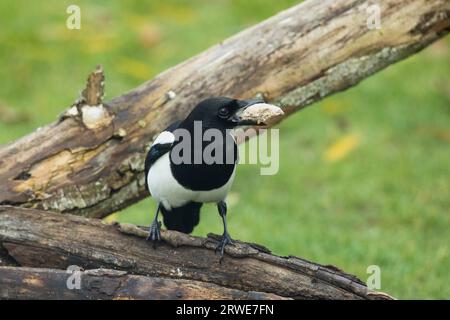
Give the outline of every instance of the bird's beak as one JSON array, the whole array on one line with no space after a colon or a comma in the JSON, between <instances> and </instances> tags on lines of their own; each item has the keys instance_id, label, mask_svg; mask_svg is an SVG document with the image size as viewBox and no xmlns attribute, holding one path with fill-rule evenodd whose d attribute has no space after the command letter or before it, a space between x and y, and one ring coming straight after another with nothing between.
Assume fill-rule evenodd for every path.
<instances>
[{"instance_id":1,"label":"bird's beak","mask_svg":"<svg viewBox=\"0 0 450 320\"><path fill-rule=\"evenodd\" d=\"M283 115L284 113L281 108L274 105L268 104L263 101L259 99L253 99L249 100L239 100L240 108L229 118L236 126L253 125L267 125L272 119Z\"/></svg>"}]
</instances>

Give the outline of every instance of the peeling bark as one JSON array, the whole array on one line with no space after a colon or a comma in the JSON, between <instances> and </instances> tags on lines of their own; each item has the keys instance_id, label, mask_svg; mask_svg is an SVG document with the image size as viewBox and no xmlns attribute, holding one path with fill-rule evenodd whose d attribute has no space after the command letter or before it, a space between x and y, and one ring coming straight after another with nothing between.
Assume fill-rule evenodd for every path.
<instances>
[{"instance_id":1,"label":"peeling bark","mask_svg":"<svg viewBox=\"0 0 450 320\"><path fill-rule=\"evenodd\" d=\"M282 257L271 254L269 250L259 245L240 242L226 247L226 254L221 264L214 250L218 242L218 236L210 235L206 238L196 237L173 231L162 230L162 242L155 248L145 238L147 232L133 225L108 225L98 220L85 218L68 214L64 215L32 209L3 206L0 210L0 243L11 257L21 266L26 267L65 269L69 266L76 265L84 269L92 269L103 268L121 270L131 274L157 278L169 278L176 280L194 281L198 287L203 285L217 293L217 286L248 292L263 292L287 298L304 299L390 299L389 295L368 290L365 284L354 276L347 274L335 267L321 265L296 257ZM232 291L221 291L225 295L232 295Z\"/></svg>"},{"instance_id":2,"label":"peeling bark","mask_svg":"<svg viewBox=\"0 0 450 320\"><path fill-rule=\"evenodd\" d=\"M446 0L380 0L382 30L368 30L366 7L373 2L366 0L308 0L242 32L173 68L135 89L106 103L100 105L103 79L98 70L90 76L82 101L85 105L84 114L100 115L99 121L83 121L83 108L74 110L70 108L60 120L0 149L0 203L96 217L101 217L125 207L146 196L143 173L145 153L155 134L172 122L184 117L202 98L221 95L245 98L260 95L270 102L279 104L288 115L335 92L347 89L372 74L419 51L435 40L445 35L450 30L450 2Z\"/></svg>"}]
</instances>

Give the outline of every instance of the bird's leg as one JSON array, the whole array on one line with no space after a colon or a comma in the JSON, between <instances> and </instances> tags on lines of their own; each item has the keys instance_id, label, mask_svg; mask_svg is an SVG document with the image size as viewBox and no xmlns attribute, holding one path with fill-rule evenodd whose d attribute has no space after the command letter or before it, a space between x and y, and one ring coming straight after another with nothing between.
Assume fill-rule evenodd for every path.
<instances>
[{"instance_id":1,"label":"bird's leg","mask_svg":"<svg viewBox=\"0 0 450 320\"><path fill-rule=\"evenodd\" d=\"M149 240L154 241L154 248L155 246L155 241L159 241L161 240L161 235L160 231L161 227L161 222L158 221L158 216L160 211L161 205L162 204L158 204L157 211L152 223L149 229L149 234L147 238L147 240Z\"/></svg>"},{"instance_id":2,"label":"bird's leg","mask_svg":"<svg viewBox=\"0 0 450 320\"><path fill-rule=\"evenodd\" d=\"M220 251L220 263L222 260L225 246L228 244L232 244L234 242L233 241L228 232L226 219L227 207L225 201L221 201L217 203L218 210L223 222L224 231L221 242L219 244L216 248L215 252Z\"/></svg>"}]
</instances>

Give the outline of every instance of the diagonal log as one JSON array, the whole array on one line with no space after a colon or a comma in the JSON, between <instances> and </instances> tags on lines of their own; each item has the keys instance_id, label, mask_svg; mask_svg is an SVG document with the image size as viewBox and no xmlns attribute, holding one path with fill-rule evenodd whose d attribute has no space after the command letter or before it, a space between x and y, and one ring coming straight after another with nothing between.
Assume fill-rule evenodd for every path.
<instances>
[{"instance_id":1,"label":"diagonal log","mask_svg":"<svg viewBox=\"0 0 450 320\"><path fill-rule=\"evenodd\" d=\"M137 88L108 102L101 102L104 84L103 70L97 69L91 76L81 98L55 122L0 149L0 204L43 209L95 217L101 217L125 207L145 197L143 166L145 153L155 134L173 121L183 117L203 98L223 95L241 98L259 95L271 102L281 105L287 116L298 110L331 94L348 88L376 72L421 50L435 40L447 34L450 28L450 2L446 0L387 0L376 2L381 8L381 29L369 29L367 23L369 16L367 9L373 2L368 0L308 0L234 36L177 66L170 69Z\"/></svg>"},{"instance_id":2,"label":"diagonal log","mask_svg":"<svg viewBox=\"0 0 450 320\"><path fill-rule=\"evenodd\" d=\"M3 206L0 209L0 243L6 250L8 255L22 267L49 268L65 270L69 266L76 265L84 269L104 268L125 271L131 274L157 278L167 278L190 281L202 282L204 286L211 286L212 293L220 287L248 292L263 292L286 298L303 299L390 299L386 294L369 290L363 282L354 276L345 273L332 266L325 266L294 257L282 257L271 254L266 248L254 244L240 243L226 248L226 254L221 264L214 250L218 240L212 235L207 238L196 237L173 231L162 231L163 242L154 249L151 243L145 240L146 232L134 225L109 225L95 219L89 219L68 214L64 215L32 209ZM230 291L221 291L223 295L231 295Z\"/></svg>"}]
</instances>

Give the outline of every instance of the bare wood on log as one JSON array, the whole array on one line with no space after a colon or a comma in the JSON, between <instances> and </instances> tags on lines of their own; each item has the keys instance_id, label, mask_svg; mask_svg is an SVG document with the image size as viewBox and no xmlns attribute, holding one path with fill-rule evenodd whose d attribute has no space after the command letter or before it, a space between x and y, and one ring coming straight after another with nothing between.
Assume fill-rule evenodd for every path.
<instances>
[{"instance_id":1,"label":"bare wood on log","mask_svg":"<svg viewBox=\"0 0 450 320\"><path fill-rule=\"evenodd\" d=\"M153 299L157 300L194 299L263 300L287 299L273 294L258 292L237 290L199 281L142 276L129 274L125 271L105 269L95 269L78 271L76 275L80 280L78 288L73 273L69 273L65 270L21 267L0 267L0 299L38 299L69 300L120 299L124 300L135 299ZM67 283L71 284L70 289Z\"/></svg>"},{"instance_id":2,"label":"bare wood on log","mask_svg":"<svg viewBox=\"0 0 450 320\"><path fill-rule=\"evenodd\" d=\"M185 116L198 101L209 96L227 95L239 98L259 95L282 106L287 116L296 111L335 92L347 89L374 73L419 51L435 40L447 34L450 28L450 2L446 0L386 0L380 2L382 30L368 30L366 7L373 2L366 0L308 0L244 31L167 71L137 88L104 104L103 109L106 118L86 124L75 116L69 116L0 149L0 203L78 214L93 217L102 217L146 197L143 172L145 152L154 135L170 123ZM90 103L98 103L93 97Z\"/></svg>"},{"instance_id":3,"label":"bare wood on log","mask_svg":"<svg viewBox=\"0 0 450 320\"><path fill-rule=\"evenodd\" d=\"M226 248L226 255L221 265L214 249L218 243L215 237L202 238L187 235L174 231L162 231L162 237L164 241L154 249L151 243L140 237L146 237L146 232L132 225L108 225L100 221L72 215L64 215L33 209L4 206L0 208L0 243L21 267L30 267L64 269L71 265L77 265L85 269L107 268L120 270L135 274L147 276L200 281L238 290L272 293L283 297L301 299L387 299L385 295L368 290L365 284L355 277L341 271L334 267L325 266L294 257L282 257L271 254L267 249L252 244L240 243Z\"/></svg>"}]
</instances>

